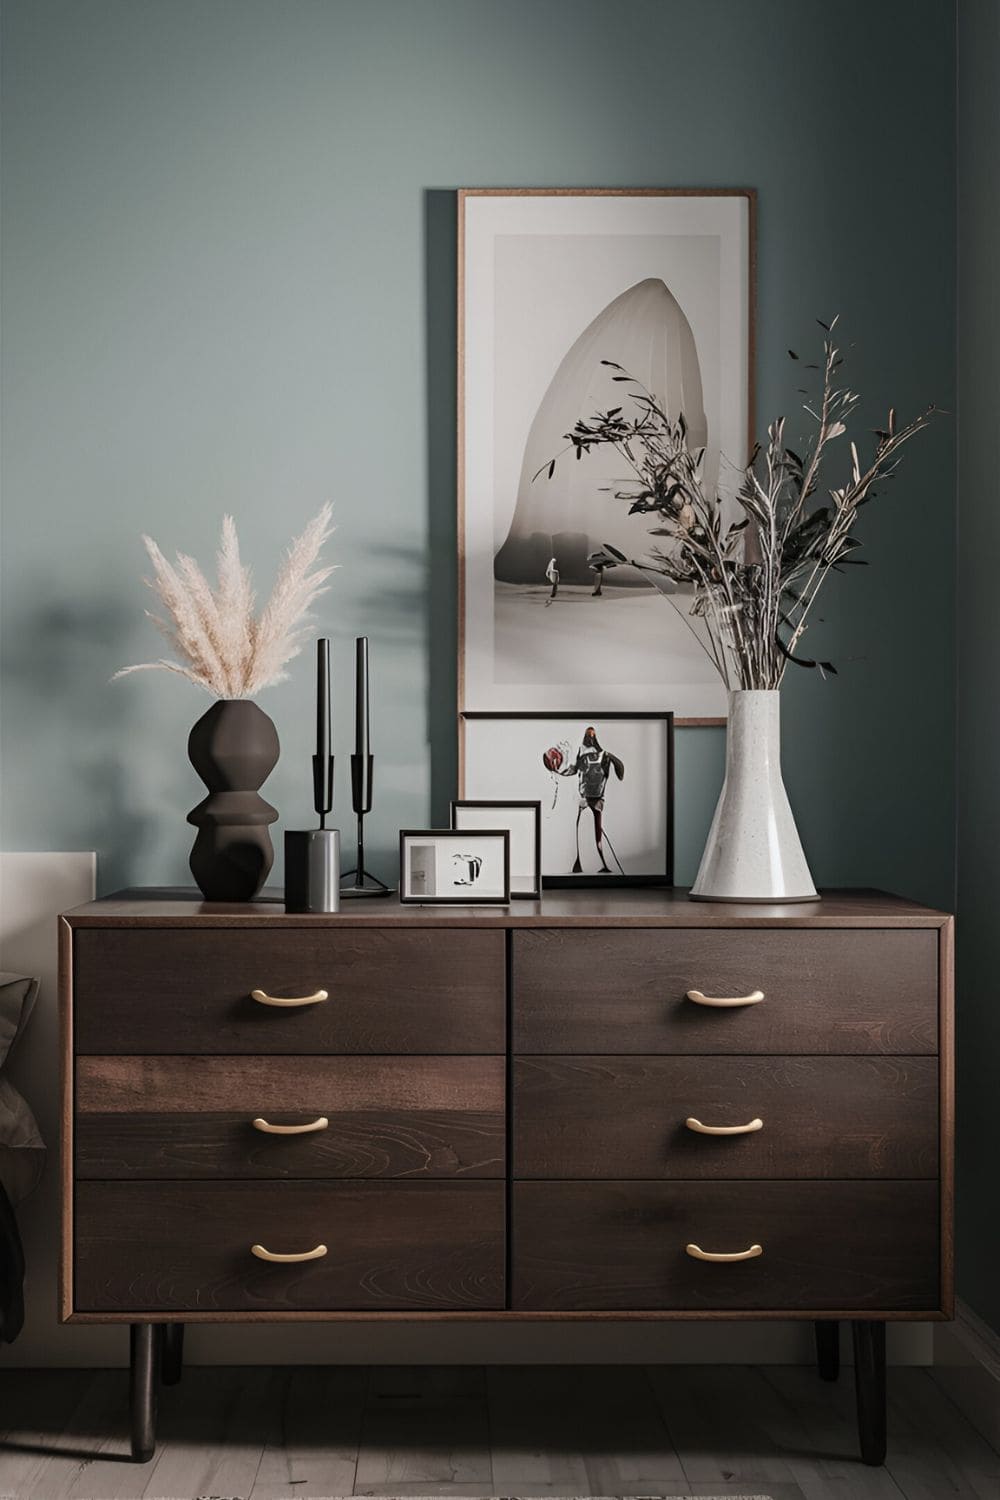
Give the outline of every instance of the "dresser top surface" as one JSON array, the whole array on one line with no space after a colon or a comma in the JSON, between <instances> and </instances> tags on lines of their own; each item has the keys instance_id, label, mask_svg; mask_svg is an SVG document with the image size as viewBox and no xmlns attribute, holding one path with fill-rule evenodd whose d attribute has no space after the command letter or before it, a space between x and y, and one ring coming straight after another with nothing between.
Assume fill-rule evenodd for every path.
<instances>
[{"instance_id":1,"label":"dresser top surface","mask_svg":"<svg viewBox=\"0 0 1000 1500\"><path fill-rule=\"evenodd\" d=\"M397 896L344 900L340 912L331 914L286 914L281 891L265 889L254 902L235 904L206 903L193 888L139 888L121 891L63 913L73 927L237 928L278 923L284 926L530 928L534 927L761 928L941 927L951 920L946 913L879 891L860 889L829 890L816 901L782 905L690 901L685 887L547 891L540 900L514 900L509 907L400 904Z\"/></svg>"}]
</instances>

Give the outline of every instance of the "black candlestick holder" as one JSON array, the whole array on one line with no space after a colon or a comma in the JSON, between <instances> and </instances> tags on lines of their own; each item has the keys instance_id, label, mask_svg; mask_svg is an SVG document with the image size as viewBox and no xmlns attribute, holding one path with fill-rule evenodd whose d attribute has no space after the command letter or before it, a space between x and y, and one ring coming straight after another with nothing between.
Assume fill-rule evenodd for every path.
<instances>
[{"instance_id":1,"label":"black candlestick holder","mask_svg":"<svg viewBox=\"0 0 1000 1500\"><path fill-rule=\"evenodd\" d=\"M353 753L351 759L352 803L357 821L357 851L355 867L345 872L343 879L352 883L341 885L341 897L378 897L392 894L392 889L365 869L364 822L366 814L371 810L373 778L373 756Z\"/></svg>"}]
</instances>

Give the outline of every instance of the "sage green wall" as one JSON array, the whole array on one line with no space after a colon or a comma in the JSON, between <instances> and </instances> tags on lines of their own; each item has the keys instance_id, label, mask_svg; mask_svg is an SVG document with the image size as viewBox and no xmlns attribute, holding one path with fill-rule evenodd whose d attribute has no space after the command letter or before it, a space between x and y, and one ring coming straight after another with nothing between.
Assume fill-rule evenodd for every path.
<instances>
[{"instance_id":1,"label":"sage green wall","mask_svg":"<svg viewBox=\"0 0 1000 1500\"><path fill-rule=\"evenodd\" d=\"M398 826L442 817L453 779L454 541L454 189L461 185L752 185L759 190L758 408L764 418L795 409L797 376L784 351L810 349L816 318L840 311L868 427L891 400L906 414L930 400L954 406L954 14L944 1L840 0L676 0L294 0L5 0L3 50L3 841L9 849L97 848L101 885L186 881L187 809L202 795L184 752L186 730L205 704L194 688L153 674L109 686L112 671L157 649L143 611L141 531L201 556L210 553L223 510L237 514L246 550L263 577L289 535L329 496L337 503L339 573L318 622L335 640L341 674L354 633L372 636L379 788L372 843L388 873ZM946 904L953 890L953 426L946 420L908 456L895 492L865 518L871 565L835 582L809 644L842 667L831 682L793 672L784 707L786 775L818 881L880 884ZM262 701L280 726L284 757L266 790L292 827L308 819L309 675L304 665ZM722 734L686 730L677 749L678 876L691 879L721 775ZM343 717L336 748L350 748Z\"/></svg>"},{"instance_id":2,"label":"sage green wall","mask_svg":"<svg viewBox=\"0 0 1000 1500\"><path fill-rule=\"evenodd\" d=\"M958 991L958 1284L961 1295L1000 1333L1000 1283L996 1247L1000 1239L1000 1121L996 1112L1000 1065L1000 946L997 915L1000 904L1000 692L1000 601L997 584L997 560L1000 556L1000 298L996 281L1000 257L1000 204L996 193L1000 166L1000 9L994 0L961 0L959 15L959 578L958 922L957 927Z\"/></svg>"}]
</instances>

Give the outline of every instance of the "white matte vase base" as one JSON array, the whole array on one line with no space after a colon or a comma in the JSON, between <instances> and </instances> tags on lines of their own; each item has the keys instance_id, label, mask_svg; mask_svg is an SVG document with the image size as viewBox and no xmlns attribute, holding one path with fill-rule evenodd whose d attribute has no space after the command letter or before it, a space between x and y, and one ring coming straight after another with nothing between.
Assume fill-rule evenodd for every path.
<instances>
[{"instance_id":1,"label":"white matte vase base","mask_svg":"<svg viewBox=\"0 0 1000 1500\"><path fill-rule=\"evenodd\" d=\"M698 893L692 888L688 894L688 899L694 901L734 904L761 905L765 904L776 905L818 903L822 899L816 890L806 895L791 895L773 896L721 895Z\"/></svg>"},{"instance_id":2,"label":"white matte vase base","mask_svg":"<svg viewBox=\"0 0 1000 1500\"><path fill-rule=\"evenodd\" d=\"M732 691L729 696L725 779L700 866L690 897L694 900L755 904L815 902L819 899L812 880L782 778L780 760L780 695L777 691Z\"/></svg>"}]
</instances>

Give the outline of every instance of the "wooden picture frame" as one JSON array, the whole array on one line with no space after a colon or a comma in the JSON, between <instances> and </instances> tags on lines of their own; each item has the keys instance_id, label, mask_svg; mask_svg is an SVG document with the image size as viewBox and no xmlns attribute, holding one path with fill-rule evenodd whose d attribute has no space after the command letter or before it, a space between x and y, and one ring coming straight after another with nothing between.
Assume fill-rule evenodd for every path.
<instances>
[{"instance_id":1,"label":"wooden picture frame","mask_svg":"<svg viewBox=\"0 0 1000 1500\"><path fill-rule=\"evenodd\" d=\"M633 273L656 281L656 248L647 267L635 250L645 227L659 231L659 240L680 243L687 232L693 247L669 272L688 303L691 322L661 277L657 301L694 336L711 321L711 291L680 287L700 273L692 265L712 259L700 251L715 246L718 264L716 324L728 332L718 372L704 383L714 391L710 422L728 469L748 461L754 438L756 194L753 189L608 188L509 189L467 188L458 193L458 712L577 708L581 702L601 702L611 709L648 710L671 701L678 727L725 723L725 693L687 626L665 601L632 587L629 599L606 597L592 609L578 600L565 610L572 588L581 593L579 556L556 608L545 613L543 559L534 557L518 584L496 576L497 561L511 540L535 427L574 345L558 362L574 327L588 333L594 301L622 282L630 295L646 282L626 286ZM556 253L561 229L574 224L573 245L587 241L586 223L594 225L594 256L605 253L596 242L622 233L622 267L596 271L584 255L579 279L588 285L567 298L563 332L541 326L556 298L541 290L519 298L517 289L534 287L531 268L515 260L505 273L492 250L522 240L536 247L549 235L554 251L537 275L551 278L566 259ZM532 346L534 393L521 397L522 369L514 382L504 377L511 358L495 351L495 327L511 323L496 306L498 290L511 282L507 303L522 307ZM601 649L606 623L617 608L619 618L628 614L642 654ZM594 396L566 410L552 431L559 433L605 404ZM698 682L672 682L661 658L676 650L685 652L684 671ZM500 419L496 395L515 385L519 389L517 409ZM581 621L591 636L573 658ZM564 682L559 663L568 659L577 676ZM519 499L505 520L500 507L509 505L513 488ZM601 669L583 681L591 654ZM541 547L545 532L530 530L531 545ZM512 482L511 464L521 464L520 488ZM635 680L620 681L622 663L628 663ZM706 349L715 347L707 331L701 335ZM600 357L618 358L609 346ZM512 533L500 539L509 519ZM640 613L650 626L638 629ZM535 407L545 377L549 382Z\"/></svg>"}]
</instances>

